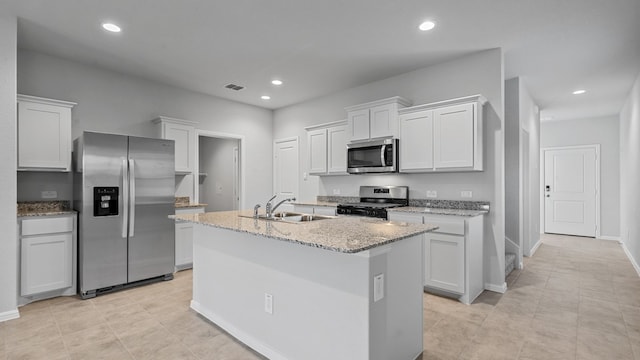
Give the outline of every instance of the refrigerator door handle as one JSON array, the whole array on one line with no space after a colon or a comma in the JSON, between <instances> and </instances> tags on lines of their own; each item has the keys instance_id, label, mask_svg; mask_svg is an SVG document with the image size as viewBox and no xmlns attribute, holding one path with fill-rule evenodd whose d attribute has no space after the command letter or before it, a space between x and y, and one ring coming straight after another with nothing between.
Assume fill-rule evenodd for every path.
<instances>
[{"instance_id":1,"label":"refrigerator door handle","mask_svg":"<svg viewBox=\"0 0 640 360\"><path fill-rule=\"evenodd\" d=\"M122 238L127 238L128 225L129 199L129 190L128 171L127 160L123 158L122 163L122 197L123 201L122 230Z\"/></svg>"},{"instance_id":2,"label":"refrigerator door handle","mask_svg":"<svg viewBox=\"0 0 640 360\"><path fill-rule=\"evenodd\" d=\"M129 161L129 188L130 186L129 193L130 210L129 231L129 237L134 237L135 219L135 201L136 197L135 190L135 163L134 159L130 158Z\"/></svg>"}]
</instances>

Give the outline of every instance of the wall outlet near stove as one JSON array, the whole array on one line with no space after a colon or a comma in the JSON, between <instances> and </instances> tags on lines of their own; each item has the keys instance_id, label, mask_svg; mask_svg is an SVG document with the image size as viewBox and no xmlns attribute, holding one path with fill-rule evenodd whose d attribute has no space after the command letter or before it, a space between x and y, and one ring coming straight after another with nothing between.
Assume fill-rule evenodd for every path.
<instances>
[{"instance_id":1,"label":"wall outlet near stove","mask_svg":"<svg viewBox=\"0 0 640 360\"><path fill-rule=\"evenodd\" d=\"M437 191L435 190L427 190L426 195L427 198L437 198L438 194L437 196Z\"/></svg>"},{"instance_id":2,"label":"wall outlet near stove","mask_svg":"<svg viewBox=\"0 0 640 360\"><path fill-rule=\"evenodd\" d=\"M472 198L472 191L468 190L464 191L462 191L460 192L460 196L463 198Z\"/></svg>"},{"instance_id":3,"label":"wall outlet near stove","mask_svg":"<svg viewBox=\"0 0 640 360\"><path fill-rule=\"evenodd\" d=\"M333 189L332 191L333 195L340 195L341 193L340 189Z\"/></svg>"}]
</instances>

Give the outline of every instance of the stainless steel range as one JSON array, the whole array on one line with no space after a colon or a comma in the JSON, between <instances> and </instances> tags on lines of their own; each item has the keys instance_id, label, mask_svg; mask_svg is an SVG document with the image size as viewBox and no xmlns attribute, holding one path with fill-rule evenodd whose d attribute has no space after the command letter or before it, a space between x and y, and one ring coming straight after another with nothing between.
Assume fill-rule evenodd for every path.
<instances>
[{"instance_id":1,"label":"stainless steel range","mask_svg":"<svg viewBox=\"0 0 640 360\"><path fill-rule=\"evenodd\" d=\"M404 186L361 186L359 192L360 202L352 203L344 203L337 206L337 214L355 215L380 218L387 219L387 209L394 207L408 206L408 187Z\"/></svg>"}]
</instances>

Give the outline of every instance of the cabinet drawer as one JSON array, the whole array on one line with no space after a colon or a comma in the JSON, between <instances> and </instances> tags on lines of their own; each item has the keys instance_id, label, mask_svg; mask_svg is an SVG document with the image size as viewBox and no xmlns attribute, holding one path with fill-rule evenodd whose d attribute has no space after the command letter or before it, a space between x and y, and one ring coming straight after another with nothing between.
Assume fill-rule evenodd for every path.
<instances>
[{"instance_id":1,"label":"cabinet drawer","mask_svg":"<svg viewBox=\"0 0 640 360\"><path fill-rule=\"evenodd\" d=\"M22 219L21 235L24 236L32 235L56 233L69 232L73 231L73 217L69 216L69 217L42 218L32 219Z\"/></svg>"},{"instance_id":2,"label":"cabinet drawer","mask_svg":"<svg viewBox=\"0 0 640 360\"><path fill-rule=\"evenodd\" d=\"M183 214L187 214L204 213L204 207L196 207L194 208L181 208L175 209L175 214L178 215Z\"/></svg>"},{"instance_id":3,"label":"cabinet drawer","mask_svg":"<svg viewBox=\"0 0 640 360\"><path fill-rule=\"evenodd\" d=\"M424 224L430 224L440 227L433 232L438 233L442 233L458 235L465 235L465 222L464 218L453 218L449 216L445 217L435 216L424 216Z\"/></svg>"}]
</instances>

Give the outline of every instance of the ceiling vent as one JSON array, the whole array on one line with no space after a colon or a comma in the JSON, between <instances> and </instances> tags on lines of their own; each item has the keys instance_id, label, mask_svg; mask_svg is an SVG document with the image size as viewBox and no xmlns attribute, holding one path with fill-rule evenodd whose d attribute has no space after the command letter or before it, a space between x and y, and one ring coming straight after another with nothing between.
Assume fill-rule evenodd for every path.
<instances>
[{"instance_id":1,"label":"ceiling vent","mask_svg":"<svg viewBox=\"0 0 640 360\"><path fill-rule=\"evenodd\" d=\"M224 87L226 88L237 91L244 89L244 88L245 87L234 84L229 84Z\"/></svg>"}]
</instances>

